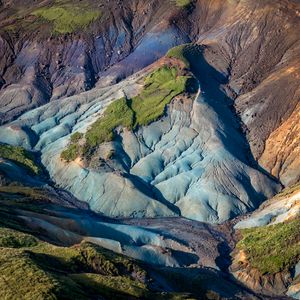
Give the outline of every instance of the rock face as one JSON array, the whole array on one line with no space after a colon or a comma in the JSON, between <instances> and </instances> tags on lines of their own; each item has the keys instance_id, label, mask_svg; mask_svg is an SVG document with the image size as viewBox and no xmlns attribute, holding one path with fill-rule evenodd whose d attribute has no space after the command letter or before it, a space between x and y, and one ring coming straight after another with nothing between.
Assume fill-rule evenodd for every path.
<instances>
[{"instance_id":1,"label":"rock face","mask_svg":"<svg viewBox=\"0 0 300 300\"><path fill-rule=\"evenodd\" d=\"M227 7L226 13L222 14L217 24L200 38L201 43L207 44L216 49L217 55L210 55L209 63L219 69L224 67L224 61L229 72L228 84L235 95L234 105L245 127L247 137L254 157L259 160L261 166L281 180L284 185L289 185L295 183L299 180L299 163L297 158L298 144L298 135L294 133L299 125L297 115L299 99L299 75L300 48L299 37L294 30L300 28L299 17L299 2L289 1L279 1L275 2L259 1L255 3L248 1L240 1L234 9Z\"/></svg>"},{"instance_id":2,"label":"rock face","mask_svg":"<svg viewBox=\"0 0 300 300\"><path fill-rule=\"evenodd\" d=\"M280 179L283 184L287 186L300 181L299 172L299 152L300 148L299 137L299 120L300 106L299 103L288 119L270 135L266 142L266 145L263 153L259 160L260 164L273 175Z\"/></svg>"},{"instance_id":3,"label":"rock face","mask_svg":"<svg viewBox=\"0 0 300 300\"><path fill-rule=\"evenodd\" d=\"M262 204L261 207L252 214L251 217L241 221L235 225L235 229L249 228L268 225L272 225L290 220L300 215L300 189L299 185L296 185L289 189L288 189Z\"/></svg>"}]
</instances>

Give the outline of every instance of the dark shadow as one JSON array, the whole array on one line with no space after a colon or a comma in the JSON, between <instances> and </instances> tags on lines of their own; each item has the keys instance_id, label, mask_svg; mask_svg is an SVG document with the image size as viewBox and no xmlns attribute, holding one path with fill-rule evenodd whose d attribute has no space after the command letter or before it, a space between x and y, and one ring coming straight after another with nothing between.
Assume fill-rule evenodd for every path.
<instances>
[{"instance_id":1,"label":"dark shadow","mask_svg":"<svg viewBox=\"0 0 300 300\"><path fill-rule=\"evenodd\" d=\"M215 262L216 264L222 272L227 273L229 273L229 268L232 262L232 259L230 255L231 251L231 249L228 244L224 241L218 244L217 248L220 255L215 259Z\"/></svg>"},{"instance_id":2,"label":"dark shadow","mask_svg":"<svg viewBox=\"0 0 300 300\"><path fill-rule=\"evenodd\" d=\"M223 273L212 268L192 268L152 267L155 273L151 272L151 275L153 275L160 279L163 283L167 283L170 290L177 292L188 292L198 299L238 299L241 295L243 299L247 299L255 294L232 277L229 277ZM208 297L208 295L213 296L215 297Z\"/></svg>"},{"instance_id":3,"label":"dark shadow","mask_svg":"<svg viewBox=\"0 0 300 300\"><path fill-rule=\"evenodd\" d=\"M160 191L154 186L144 181L139 177L135 175L124 173L123 176L124 178L128 178L134 185L137 189L138 190L147 196L163 204L168 207L171 211L175 212L176 214L180 216L180 209L176 206L164 198L164 197Z\"/></svg>"},{"instance_id":4,"label":"dark shadow","mask_svg":"<svg viewBox=\"0 0 300 300\"><path fill-rule=\"evenodd\" d=\"M193 264L197 264L199 260L199 257L195 254L182 251L176 250L172 250L172 255L180 265L184 266L188 266Z\"/></svg>"},{"instance_id":5,"label":"dark shadow","mask_svg":"<svg viewBox=\"0 0 300 300\"><path fill-rule=\"evenodd\" d=\"M207 62L204 56L204 51L208 50L209 46L194 45L195 49L193 52L187 52L186 57L190 63L191 67L191 70L198 80L203 91L202 98L208 105L212 107L217 114L219 119L224 127L223 131L229 134L232 133L231 136L224 136L221 131L219 133L223 143L227 150L241 161L244 163L257 169L278 182L278 180L261 167L258 164L254 158L244 132L243 127L243 123L236 110L234 104L234 98L229 97L223 89L229 82L229 77L230 69L227 75L223 74L217 70ZM232 138L236 139L236 143L232 143ZM239 145L238 149L234 146ZM239 151L242 147L243 152ZM242 153L246 155L241 155Z\"/></svg>"},{"instance_id":6,"label":"dark shadow","mask_svg":"<svg viewBox=\"0 0 300 300\"><path fill-rule=\"evenodd\" d=\"M253 156L243 128L243 123L236 110L234 104L235 99L228 96L223 88L229 83L229 71L227 75L223 74L210 65L206 60L204 56L204 51L208 50L208 46L204 46L194 45L195 49L192 53L187 52L186 56L191 66L191 70L199 82L202 90L201 96L201 100L208 104L217 114L218 120L222 126L222 130L217 132L218 135L225 147L232 155L245 164L261 172L277 183L279 183L278 179L277 179L260 166ZM242 182L246 178L241 178ZM259 199L262 195L258 195ZM254 190L246 192L253 192Z\"/></svg>"}]
</instances>

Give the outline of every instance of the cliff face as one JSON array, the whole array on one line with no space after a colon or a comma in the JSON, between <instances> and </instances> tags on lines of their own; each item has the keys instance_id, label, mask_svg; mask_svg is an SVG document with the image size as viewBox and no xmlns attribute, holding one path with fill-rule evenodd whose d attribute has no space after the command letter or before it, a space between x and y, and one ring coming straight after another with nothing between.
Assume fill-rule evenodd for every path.
<instances>
[{"instance_id":1,"label":"cliff face","mask_svg":"<svg viewBox=\"0 0 300 300\"><path fill-rule=\"evenodd\" d=\"M266 170L282 180L285 185L294 184L299 178L299 174L296 170L299 166L296 155L297 151L298 139L295 134L287 133L290 129L295 132L298 124L295 117L297 113L296 109L299 101L299 77L300 45L297 31L300 27L299 8L299 1L258 1L254 3L249 1L226 2L222 10L217 10L215 6L222 7L214 2L212 11L219 19L209 28L200 28L197 37L199 43L208 44L212 50L207 57L209 64L226 75L227 91L234 100L234 107L239 116L242 123L254 156ZM198 3L198 11L203 12L200 8L202 1ZM196 18L202 19L199 13Z\"/></svg>"}]
</instances>

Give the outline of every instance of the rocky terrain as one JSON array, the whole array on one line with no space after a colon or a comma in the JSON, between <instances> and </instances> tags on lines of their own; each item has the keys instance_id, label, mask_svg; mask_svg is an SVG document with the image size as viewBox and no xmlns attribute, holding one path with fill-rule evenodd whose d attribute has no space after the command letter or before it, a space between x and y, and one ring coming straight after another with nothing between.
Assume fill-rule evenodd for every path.
<instances>
[{"instance_id":1,"label":"rocky terrain","mask_svg":"<svg viewBox=\"0 0 300 300\"><path fill-rule=\"evenodd\" d=\"M4 299L38 298L46 299L61 298L67 287L83 299L111 299L113 293L121 299L278 299L299 298L299 191L300 169L299 150L300 42L300 4L298 0L226 0L149 0L145 1L47 0L40 1L0 0L0 252L0 261L10 261L0 265L0 288ZM27 279L22 280L23 291L18 296L11 294L20 277L17 260L29 274L42 271L45 294L40 294L40 288L28 289ZM120 279L123 283L120 289L115 285ZM58 263L51 269L51 258ZM177 282L185 282L180 289Z\"/></svg>"}]
</instances>

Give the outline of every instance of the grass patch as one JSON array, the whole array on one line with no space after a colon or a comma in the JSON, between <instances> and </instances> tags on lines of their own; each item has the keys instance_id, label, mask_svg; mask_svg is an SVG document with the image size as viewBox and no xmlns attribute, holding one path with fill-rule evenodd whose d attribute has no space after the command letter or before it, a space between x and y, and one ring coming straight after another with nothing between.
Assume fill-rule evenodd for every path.
<instances>
[{"instance_id":1,"label":"grass patch","mask_svg":"<svg viewBox=\"0 0 300 300\"><path fill-rule=\"evenodd\" d=\"M45 200L48 198L44 191L41 189L31 187L27 187L18 185L10 185L8 186L0 186L0 196L1 194L1 193L8 194L8 196L14 195L20 195L26 198L30 198L32 200Z\"/></svg>"},{"instance_id":2,"label":"grass patch","mask_svg":"<svg viewBox=\"0 0 300 300\"><path fill-rule=\"evenodd\" d=\"M135 121L133 125L134 128L141 126L145 126L160 118L164 113L165 108L167 104L169 104L174 97L186 91L190 77L186 76L178 76L178 72L175 67L171 67L163 66L145 78L145 87L141 94L133 98L131 103L132 108L135 113Z\"/></svg>"},{"instance_id":3,"label":"grass patch","mask_svg":"<svg viewBox=\"0 0 300 300\"><path fill-rule=\"evenodd\" d=\"M79 145L75 144L71 142L68 147L68 148L64 150L61 154L61 158L66 161L69 162L75 160L78 156L80 152L80 148Z\"/></svg>"},{"instance_id":4,"label":"grass patch","mask_svg":"<svg viewBox=\"0 0 300 300\"><path fill-rule=\"evenodd\" d=\"M34 237L30 235L22 233L21 232L1 227L0 228L0 247L14 248L31 247L35 246L38 244L38 240Z\"/></svg>"},{"instance_id":5,"label":"grass patch","mask_svg":"<svg viewBox=\"0 0 300 300\"><path fill-rule=\"evenodd\" d=\"M146 284L137 278L142 276L146 277L148 273L133 260L104 249L98 246L85 242L72 247L59 247L41 241L29 234L21 233L17 231L0 227L0 299L96 299L104 297L108 299L183 299L187 297L180 297L180 293L176 294L168 293L159 293L150 291Z\"/></svg>"},{"instance_id":6,"label":"grass patch","mask_svg":"<svg viewBox=\"0 0 300 300\"><path fill-rule=\"evenodd\" d=\"M0 157L6 159L8 159L23 167L24 167L31 172L35 174L39 174L41 170L35 161L35 159L34 155L30 152L21 147L8 145L4 144L0 144Z\"/></svg>"},{"instance_id":7,"label":"grass patch","mask_svg":"<svg viewBox=\"0 0 300 300\"><path fill-rule=\"evenodd\" d=\"M275 224L277 225L259 227L246 229L242 229L241 231L243 238L237 245L237 249L244 250L247 256L248 260L252 267L256 268L263 274L275 274L282 271L288 270L294 266L300 260L300 217L290 222Z\"/></svg>"},{"instance_id":8,"label":"grass patch","mask_svg":"<svg viewBox=\"0 0 300 300\"><path fill-rule=\"evenodd\" d=\"M92 148L104 142L107 142L112 140L114 136L113 130L120 126L125 127L129 129L133 128L134 117L134 113L129 104L129 100L122 98L115 101L108 106L103 116L95 122L87 132L85 136L86 140L86 148Z\"/></svg>"},{"instance_id":9,"label":"grass patch","mask_svg":"<svg viewBox=\"0 0 300 300\"><path fill-rule=\"evenodd\" d=\"M167 52L166 56L172 58L176 58L182 61L183 61L187 68L190 68L192 63L194 63L197 56L201 55L202 50L200 46L198 45L187 43L189 44L183 44L172 48Z\"/></svg>"},{"instance_id":10,"label":"grass patch","mask_svg":"<svg viewBox=\"0 0 300 300\"><path fill-rule=\"evenodd\" d=\"M98 295L110 297L117 297L114 299L127 299L131 296L139 295L143 296L147 293L147 289L145 285L131 278L129 273L125 275L122 270L126 270L126 264L130 260L114 254L100 247L88 243L84 243L75 247L58 247L41 241L30 235L6 228L0 228L0 279L0 299L91 299L91 296Z\"/></svg>"},{"instance_id":11,"label":"grass patch","mask_svg":"<svg viewBox=\"0 0 300 300\"><path fill-rule=\"evenodd\" d=\"M68 162L72 161L76 159L80 153L80 147L79 143L81 138L84 136L82 135L84 134L77 132L72 135L71 134L70 143L67 149L64 150L61 154L61 158L66 161Z\"/></svg>"},{"instance_id":12,"label":"grass patch","mask_svg":"<svg viewBox=\"0 0 300 300\"><path fill-rule=\"evenodd\" d=\"M176 6L181 7L185 7L189 6L192 2L191 0L175 0L175 2Z\"/></svg>"},{"instance_id":13,"label":"grass patch","mask_svg":"<svg viewBox=\"0 0 300 300\"><path fill-rule=\"evenodd\" d=\"M44 7L36 10L31 14L41 18L44 20L53 24L53 31L56 33L71 33L75 31L86 27L101 16L101 12L98 10L89 8L88 6L77 6L73 4L62 4L58 3L50 7Z\"/></svg>"},{"instance_id":14,"label":"grass patch","mask_svg":"<svg viewBox=\"0 0 300 300\"><path fill-rule=\"evenodd\" d=\"M105 142L109 142L113 140L115 136L115 131L118 127L122 128L126 128L130 130L135 130L140 126L145 126L159 119L164 113L166 105L169 104L174 97L184 92L194 92L195 82L191 76L180 76L176 67L163 66L153 72L145 78L143 91L137 96L131 99L120 98L109 105L105 111L103 116L96 121L85 134L82 147L77 139L74 143L71 136L71 141L68 147L61 154L61 158L67 161L71 161L80 156L88 157L96 147Z\"/></svg>"}]
</instances>

